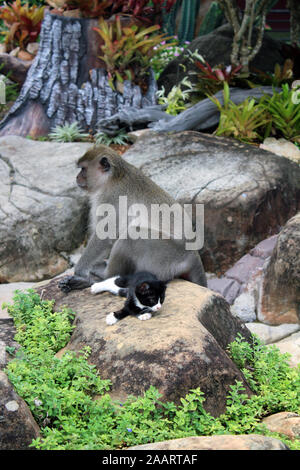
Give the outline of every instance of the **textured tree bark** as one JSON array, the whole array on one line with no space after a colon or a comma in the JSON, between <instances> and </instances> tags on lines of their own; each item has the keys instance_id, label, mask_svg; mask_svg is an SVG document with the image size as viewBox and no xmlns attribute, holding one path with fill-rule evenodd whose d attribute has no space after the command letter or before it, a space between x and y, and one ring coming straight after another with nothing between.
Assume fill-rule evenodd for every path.
<instances>
[{"instance_id":1,"label":"textured tree bark","mask_svg":"<svg viewBox=\"0 0 300 470\"><path fill-rule=\"evenodd\" d=\"M92 28L98 26L98 21L93 19L81 19L59 16L46 12L42 25L39 50L27 74L27 78L15 103L6 116L0 124L0 136L11 134L15 135L36 137L47 134L53 127L76 121L84 131L95 131L99 120L110 116L126 106L133 106L139 108L155 104L156 84L152 74L149 80L149 86L146 95L142 95L140 88L128 81L124 82L124 93L114 92L108 84L103 64L99 58L100 37Z\"/></svg>"}]
</instances>

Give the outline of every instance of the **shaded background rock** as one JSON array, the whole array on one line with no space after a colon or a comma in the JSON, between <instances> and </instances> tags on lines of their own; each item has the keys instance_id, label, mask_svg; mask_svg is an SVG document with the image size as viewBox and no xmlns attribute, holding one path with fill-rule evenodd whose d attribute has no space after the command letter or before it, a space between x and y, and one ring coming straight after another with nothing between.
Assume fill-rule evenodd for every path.
<instances>
[{"instance_id":1,"label":"shaded background rock","mask_svg":"<svg viewBox=\"0 0 300 470\"><path fill-rule=\"evenodd\" d=\"M142 136L138 140L122 157L140 169L177 200L184 203L204 203L204 248L202 252L202 258L206 271L221 275L259 242L277 233L290 217L295 215L300 206L300 166L285 158L254 147L227 139L192 131L186 131L173 134L154 133L150 132Z\"/></svg>"},{"instance_id":2,"label":"shaded background rock","mask_svg":"<svg viewBox=\"0 0 300 470\"><path fill-rule=\"evenodd\" d=\"M14 136L0 137L0 178L2 190L0 197L0 238L2 242L0 249L0 282L29 281L34 281L52 277L64 271L69 266L66 253L75 248L82 242L85 237L89 210L85 193L76 186L76 176L78 172L76 166L76 160L92 145L87 143L80 143L60 144L52 142L38 142Z\"/></svg>"},{"instance_id":3,"label":"shaded background rock","mask_svg":"<svg viewBox=\"0 0 300 470\"><path fill-rule=\"evenodd\" d=\"M112 381L112 391L114 398L123 398L128 395L140 395L152 385L158 388L164 400L179 402L180 398L194 388L200 387L206 399L204 406L214 417L225 410L226 395L236 379L243 382L247 393L251 392L242 374L228 356L224 349L239 333L251 342L250 333L242 323L231 315L227 302L220 296L195 284L179 280L171 282L167 290L165 303L162 310L150 320L141 322L135 317L127 317L113 326L108 326L105 321L106 314L121 307L125 300L107 293L95 296L90 293L90 289L64 294L57 288L57 279L38 289L43 298L55 299L55 309L65 305L76 311L75 329L66 349L79 350L86 346L91 346L90 362L96 365L101 377Z\"/></svg>"},{"instance_id":4,"label":"shaded background rock","mask_svg":"<svg viewBox=\"0 0 300 470\"><path fill-rule=\"evenodd\" d=\"M212 67L219 64L228 65L231 63L230 56L232 48L233 31L229 24L225 24L216 29L212 32L206 35L195 38L187 48L189 51L194 52L197 50ZM252 68L255 68L265 72L274 72L275 63L282 65L286 58L282 48L283 43L275 40L264 34L262 46L258 53L253 60L251 64ZM185 52L170 62L160 76L158 82L159 89L164 86L167 94L173 86L178 84L188 73L188 71L198 71L197 67L191 62L186 53ZM197 82L196 75L188 75L192 82ZM253 30L253 37L256 39L257 30Z\"/></svg>"},{"instance_id":5,"label":"shaded background rock","mask_svg":"<svg viewBox=\"0 0 300 470\"><path fill-rule=\"evenodd\" d=\"M300 238L300 213L299 213L288 222L279 234L276 245L267 268L264 275L260 301L258 307L258 319L264 322L273 325L277 325L281 323L295 323L300 322L300 258L299 254Z\"/></svg>"},{"instance_id":6,"label":"shaded background rock","mask_svg":"<svg viewBox=\"0 0 300 470\"><path fill-rule=\"evenodd\" d=\"M17 395L7 377L3 371L0 371L0 413L1 417L0 424L0 450L28 450L32 440L40 436L40 430L32 415L30 410L26 403Z\"/></svg>"}]
</instances>

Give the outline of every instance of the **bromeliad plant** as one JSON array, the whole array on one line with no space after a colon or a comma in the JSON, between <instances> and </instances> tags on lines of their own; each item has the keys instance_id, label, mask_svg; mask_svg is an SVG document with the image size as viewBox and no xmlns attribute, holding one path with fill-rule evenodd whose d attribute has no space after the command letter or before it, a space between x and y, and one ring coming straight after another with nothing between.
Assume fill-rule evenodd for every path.
<instances>
[{"instance_id":1,"label":"bromeliad plant","mask_svg":"<svg viewBox=\"0 0 300 470\"><path fill-rule=\"evenodd\" d=\"M217 106L220 112L219 126L215 132L216 135L221 136L233 137L243 142L248 143L255 141L261 141L269 134L270 130L271 121L266 108L262 106L253 99L247 99L239 104L233 103L230 99L230 92L228 83L224 83L224 105L222 106L218 99L214 97L209 97Z\"/></svg>"},{"instance_id":2,"label":"bromeliad plant","mask_svg":"<svg viewBox=\"0 0 300 470\"><path fill-rule=\"evenodd\" d=\"M55 9L55 13L61 13L65 11L71 11L78 10L81 17L94 18L105 16L109 15L110 10L112 6L113 2L112 0L46 0L49 5Z\"/></svg>"},{"instance_id":3,"label":"bromeliad plant","mask_svg":"<svg viewBox=\"0 0 300 470\"><path fill-rule=\"evenodd\" d=\"M223 88L225 83L232 85L234 85L235 81L239 75L242 65L235 67L231 65L225 66L221 64L214 67L211 67L209 63L206 60L204 63L200 61L196 61L195 64L198 69L197 76L198 80L197 89L202 93L210 95L213 95Z\"/></svg>"},{"instance_id":4,"label":"bromeliad plant","mask_svg":"<svg viewBox=\"0 0 300 470\"><path fill-rule=\"evenodd\" d=\"M4 4L0 9L0 16L8 30L2 32L5 38L5 43L12 49L15 47L19 47L24 50L29 43L37 41L41 28L41 24L44 14L44 6L40 7L34 5L30 6L27 4L22 5L20 0L16 0L11 4L4 3Z\"/></svg>"},{"instance_id":5,"label":"bromeliad plant","mask_svg":"<svg viewBox=\"0 0 300 470\"><path fill-rule=\"evenodd\" d=\"M61 14L62 12L78 10L79 16L93 18L102 17L106 19L115 14L124 14L133 16L143 22L152 24L155 21L160 23L163 11L169 12L176 0L104 0L46 0L51 7L55 9L55 13Z\"/></svg>"},{"instance_id":6,"label":"bromeliad plant","mask_svg":"<svg viewBox=\"0 0 300 470\"><path fill-rule=\"evenodd\" d=\"M272 97L270 96L265 96L260 100L260 105L269 113L272 127L275 132L279 132L284 138L300 143L300 107L299 103L295 103L293 98L294 90L289 88L289 84L282 84L282 92L274 92Z\"/></svg>"},{"instance_id":7,"label":"bromeliad plant","mask_svg":"<svg viewBox=\"0 0 300 470\"><path fill-rule=\"evenodd\" d=\"M101 18L99 24L99 28L93 28L101 37L104 42L100 47L101 51L100 57L105 63L110 86L115 90L115 79L122 83L126 79L132 81L141 86L142 91L145 89L147 76L148 76L151 59L157 52L156 46L161 50L168 46L162 43L164 38L164 34L156 34L160 28L157 24L150 27L139 27L133 23L131 26L123 26L118 15L114 22L108 23Z\"/></svg>"},{"instance_id":8,"label":"bromeliad plant","mask_svg":"<svg viewBox=\"0 0 300 470\"><path fill-rule=\"evenodd\" d=\"M89 134L83 132L83 131L76 122L70 123L72 124L67 123L63 126L58 126L53 129L49 134L49 139L58 142L71 142L87 140L91 137Z\"/></svg>"}]
</instances>

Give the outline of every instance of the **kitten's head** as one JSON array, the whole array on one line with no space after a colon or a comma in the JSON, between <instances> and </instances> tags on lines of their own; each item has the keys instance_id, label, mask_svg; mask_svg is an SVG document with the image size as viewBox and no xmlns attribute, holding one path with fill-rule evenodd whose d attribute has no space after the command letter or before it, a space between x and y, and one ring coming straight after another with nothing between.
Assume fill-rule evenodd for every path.
<instances>
[{"instance_id":1,"label":"kitten's head","mask_svg":"<svg viewBox=\"0 0 300 470\"><path fill-rule=\"evenodd\" d=\"M167 284L162 281L156 280L154 281L140 282L135 289L135 294L137 298L141 305L146 307L153 312L158 311L161 307L164 301Z\"/></svg>"}]
</instances>

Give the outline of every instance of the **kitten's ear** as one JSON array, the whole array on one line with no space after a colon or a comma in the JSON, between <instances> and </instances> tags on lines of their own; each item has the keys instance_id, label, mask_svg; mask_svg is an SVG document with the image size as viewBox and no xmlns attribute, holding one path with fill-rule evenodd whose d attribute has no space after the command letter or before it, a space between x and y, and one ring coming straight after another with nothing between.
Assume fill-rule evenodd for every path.
<instances>
[{"instance_id":1,"label":"kitten's ear","mask_svg":"<svg viewBox=\"0 0 300 470\"><path fill-rule=\"evenodd\" d=\"M142 283L137 286L137 291L141 293L142 294L146 292L149 288L149 284L145 282Z\"/></svg>"}]
</instances>

